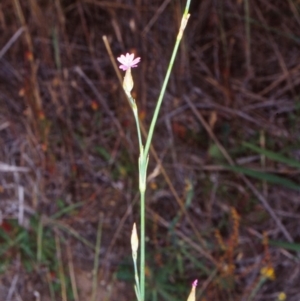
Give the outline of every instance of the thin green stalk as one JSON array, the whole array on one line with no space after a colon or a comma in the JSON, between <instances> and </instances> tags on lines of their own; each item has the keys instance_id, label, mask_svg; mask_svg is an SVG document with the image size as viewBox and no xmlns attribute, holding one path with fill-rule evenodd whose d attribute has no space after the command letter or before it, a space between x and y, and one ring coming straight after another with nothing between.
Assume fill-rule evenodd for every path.
<instances>
[{"instance_id":1,"label":"thin green stalk","mask_svg":"<svg viewBox=\"0 0 300 301\"><path fill-rule=\"evenodd\" d=\"M136 122L138 137L139 143L140 153L141 153L143 146L142 141L140 128L139 124L138 111L136 106L131 109L133 109L134 117Z\"/></svg>"},{"instance_id":2,"label":"thin green stalk","mask_svg":"<svg viewBox=\"0 0 300 301\"><path fill-rule=\"evenodd\" d=\"M103 219L103 215L104 214L100 213L99 218L97 233L96 243L95 250L94 265L92 273L93 277L92 284L92 290L91 301L95 301L97 296L97 292L98 274L99 260L101 243L102 229Z\"/></svg>"},{"instance_id":3,"label":"thin green stalk","mask_svg":"<svg viewBox=\"0 0 300 301\"><path fill-rule=\"evenodd\" d=\"M142 141L139 121L138 114L138 110L135 102L130 93L133 86L133 82L131 76L130 69L127 69L123 83L123 87L133 111L136 123L140 150L139 163L139 179L140 201L140 241L141 239L140 248L140 280L138 280L138 275L136 265L134 262L135 267L136 293L138 296L138 301L145 301L145 201L146 181L149 150L153 136L155 125L157 121L158 115L166 89L175 59L189 16L188 12L191 0L187 0L186 5L177 37L165 78L162 87L156 106L150 127L148 136L146 142L145 150L142 143Z\"/></svg>"},{"instance_id":4,"label":"thin green stalk","mask_svg":"<svg viewBox=\"0 0 300 301\"><path fill-rule=\"evenodd\" d=\"M55 232L55 238L56 248L58 263L58 270L61 288L61 297L62 301L67 301L67 294L66 279L64 271L63 264L62 253L61 248L59 235Z\"/></svg>"},{"instance_id":5,"label":"thin green stalk","mask_svg":"<svg viewBox=\"0 0 300 301\"><path fill-rule=\"evenodd\" d=\"M47 281L48 283L50 294L51 301L55 301L56 300L55 296L55 292L52 282L51 276L49 271L47 271L46 276Z\"/></svg>"},{"instance_id":6,"label":"thin green stalk","mask_svg":"<svg viewBox=\"0 0 300 301\"><path fill-rule=\"evenodd\" d=\"M140 259L140 301L145 301L145 200L146 180L147 170L148 156L149 150L153 136L154 130L162 102L166 89L170 76L171 72L175 59L183 33L187 23L189 16L188 12L190 4L190 0L187 0L185 10L182 19L181 24L168 68L157 103L151 123L146 143L145 149L141 148L141 151L139 161L140 185L140 192L141 202L140 206L141 230L141 236ZM136 121L139 135L139 128L138 116L136 112ZM141 147L141 139L139 136L140 145Z\"/></svg>"},{"instance_id":7,"label":"thin green stalk","mask_svg":"<svg viewBox=\"0 0 300 301\"><path fill-rule=\"evenodd\" d=\"M149 150L153 136L154 130L162 102L166 89L170 76L180 43L182 38L183 32L187 23L189 17L188 10L189 12L190 1L192 0L187 0L187 1L180 28L172 54L170 61L162 87L157 103L151 123L146 143L145 150L144 152L146 157L148 154Z\"/></svg>"},{"instance_id":8,"label":"thin green stalk","mask_svg":"<svg viewBox=\"0 0 300 301\"><path fill-rule=\"evenodd\" d=\"M136 296L138 301L140 301L140 282L139 277L137 260L138 254L138 247L139 243L137 231L136 226L136 224L134 223L131 235L131 243L132 255L134 266L135 283L135 287L134 285Z\"/></svg>"},{"instance_id":9,"label":"thin green stalk","mask_svg":"<svg viewBox=\"0 0 300 301\"><path fill-rule=\"evenodd\" d=\"M252 301L257 294L260 289L266 281L268 279L264 277L261 277L259 280L259 281L251 292L250 296L248 297L247 301Z\"/></svg>"},{"instance_id":10,"label":"thin green stalk","mask_svg":"<svg viewBox=\"0 0 300 301\"><path fill-rule=\"evenodd\" d=\"M134 264L135 280L136 283L135 288L136 295L138 299L138 301L140 301L140 285L139 280L140 282L138 274L137 263L136 259L133 260Z\"/></svg>"},{"instance_id":11,"label":"thin green stalk","mask_svg":"<svg viewBox=\"0 0 300 301\"><path fill-rule=\"evenodd\" d=\"M140 256L140 301L144 301L145 293L145 190L141 191L140 209L141 226L141 237Z\"/></svg>"},{"instance_id":12,"label":"thin green stalk","mask_svg":"<svg viewBox=\"0 0 300 301\"><path fill-rule=\"evenodd\" d=\"M72 255L71 250L71 248L69 244L67 244L66 247L66 251L68 262L69 272L71 284L72 291L73 293L74 301L79 301L78 291L76 281L75 273L74 268Z\"/></svg>"},{"instance_id":13,"label":"thin green stalk","mask_svg":"<svg viewBox=\"0 0 300 301\"><path fill-rule=\"evenodd\" d=\"M41 263L42 259L42 249L43 233L43 224L42 219L41 217L38 224L37 235L37 260L39 264Z\"/></svg>"}]
</instances>

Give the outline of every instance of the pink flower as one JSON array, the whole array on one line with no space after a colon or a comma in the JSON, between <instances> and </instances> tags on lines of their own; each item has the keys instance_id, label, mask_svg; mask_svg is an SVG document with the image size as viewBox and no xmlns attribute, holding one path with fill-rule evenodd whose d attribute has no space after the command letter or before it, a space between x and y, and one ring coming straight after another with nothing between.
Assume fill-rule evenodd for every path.
<instances>
[{"instance_id":1,"label":"pink flower","mask_svg":"<svg viewBox=\"0 0 300 301\"><path fill-rule=\"evenodd\" d=\"M197 287L198 283L198 280L197 279L195 280L194 281L192 284L193 287Z\"/></svg>"},{"instance_id":2,"label":"pink flower","mask_svg":"<svg viewBox=\"0 0 300 301\"><path fill-rule=\"evenodd\" d=\"M137 67L137 65L140 61L141 60L140 57L134 59L134 54L131 54L127 53L126 55L122 55L116 59L122 64L118 67L121 69L125 71L130 68Z\"/></svg>"},{"instance_id":3,"label":"pink flower","mask_svg":"<svg viewBox=\"0 0 300 301\"><path fill-rule=\"evenodd\" d=\"M192 288L189 295L187 299L187 301L196 301L196 287L198 283L198 280L195 280L192 284Z\"/></svg>"}]
</instances>

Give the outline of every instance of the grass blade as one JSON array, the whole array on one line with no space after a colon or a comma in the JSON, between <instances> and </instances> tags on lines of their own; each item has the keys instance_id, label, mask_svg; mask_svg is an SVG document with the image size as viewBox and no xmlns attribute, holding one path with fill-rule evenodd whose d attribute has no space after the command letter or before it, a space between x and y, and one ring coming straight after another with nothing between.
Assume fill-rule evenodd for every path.
<instances>
[{"instance_id":1,"label":"grass blade","mask_svg":"<svg viewBox=\"0 0 300 301\"><path fill-rule=\"evenodd\" d=\"M292 167L300 168L300 162L296 160L288 158L280 154L276 153L275 152L266 150L249 143L245 142L241 143L246 147L260 154L262 154L269 158L270 159L279 162L284 163Z\"/></svg>"},{"instance_id":2,"label":"grass blade","mask_svg":"<svg viewBox=\"0 0 300 301\"><path fill-rule=\"evenodd\" d=\"M269 243L269 245L281 248L292 251L300 252L300 244L298 243L292 243L281 241L270 240Z\"/></svg>"},{"instance_id":3,"label":"grass blade","mask_svg":"<svg viewBox=\"0 0 300 301\"><path fill-rule=\"evenodd\" d=\"M256 171L252 169L244 168L246 167L234 166L225 166L226 169L236 172L241 173L256 179L263 180L270 183L279 185L292 189L299 191L300 191L300 185L288 179L268 173Z\"/></svg>"}]
</instances>

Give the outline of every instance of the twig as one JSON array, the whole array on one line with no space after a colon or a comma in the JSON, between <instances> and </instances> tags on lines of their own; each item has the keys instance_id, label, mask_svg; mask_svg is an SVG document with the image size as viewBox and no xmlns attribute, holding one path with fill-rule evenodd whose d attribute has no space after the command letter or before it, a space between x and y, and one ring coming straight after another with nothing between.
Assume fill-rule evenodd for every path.
<instances>
[{"instance_id":1,"label":"twig","mask_svg":"<svg viewBox=\"0 0 300 301\"><path fill-rule=\"evenodd\" d=\"M16 41L21 35L25 30L25 27L23 26L19 28L9 40L4 46L1 50L0 53L0 60L8 50Z\"/></svg>"},{"instance_id":2,"label":"twig","mask_svg":"<svg viewBox=\"0 0 300 301\"><path fill-rule=\"evenodd\" d=\"M75 71L80 77L84 79L84 80L90 88L101 104L105 111L111 118L113 122L117 128L122 138L123 138L129 143L127 138L120 123L117 118L116 119L112 112L109 108L106 101L98 91L95 86L92 82L79 66L76 66L74 69Z\"/></svg>"},{"instance_id":3,"label":"twig","mask_svg":"<svg viewBox=\"0 0 300 301\"><path fill-rule=\"evenodd\" d=\"M30 170L29 168L25 167L20 167L0 162L0 171L5 172L29 172Z\"/></svg>"},{"instance_id":4,"label":"twig","mask_svg":"<svg viewBox=\"0 0 300 301\"><path fill-rule=\"evenodd\" d=\"M19 276L17 273L13 278L8 294L6 298L6 301L11 301L11 300L16 289L16 287L18 280Z\"/></svg>"},{"instance_id":5,"label":"twig","mask_svg":"<svg viewBox=\"0 0 300 301\"><path fill-rule=\"evenodd\" d=\"M37 67L33 57L33 59L29 60L31 72L31 80L35 103L34 104L35 107L33 108L36 115L33 117L36 117L41 110L42 112L42 102L40 94L39 87L37 79ZM33 56L34 49L32 39L26 23L24 15L19 0L14 0L13 2L15 10L16 15L25 31L25 37L28 49L31 55Z\"/></svg>"},{"instance_id":6,"label":"twig","mask_svg":"<svg viewBox=\"0 0 300 301\"><path fill-rule=\"evenodd\" d=\"M18 205L19 203L18 210L18 223L21 227L23 225L24 217L24 187L19 185L18 188L18 201L19 199Z\"/></svg>"},{"instance_id":7,"label":"twig","mask_svg":"<svg viewBox=\"0 0 300 301\"><path fill-rule=\"evenodd\" d=\"M146 26L142 32L142 35L146 35L150 29L156 21L160 15L165 9L170 2L172 0L165 0L160 6L157 10L153 17L151 19Z\"/></svg>"}]
</instances>

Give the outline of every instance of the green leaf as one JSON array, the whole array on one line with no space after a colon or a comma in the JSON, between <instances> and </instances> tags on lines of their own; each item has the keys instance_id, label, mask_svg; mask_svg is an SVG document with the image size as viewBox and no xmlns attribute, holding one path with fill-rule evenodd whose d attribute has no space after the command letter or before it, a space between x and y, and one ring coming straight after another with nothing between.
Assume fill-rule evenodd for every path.
<instances>
[{"instance_id":1,"label":"green leaf","mask_svg":"<svg viewBox=\"0 0 300 301\"><path fill-rule=\"evenodd\" d=\"M274 246L282 248L288 250L299 252L300 250L300 244L298 243L293 243L281 241L270 240L269 243L272 246Z\"/></svg>"},{"instance_id":2,"label":"green leaf","mask_svg":"<svg viewBox=\"0 0 300 301\"><path fill-rule=\"evenodd\" d=\"M79 203L72 204L66 207L63 207L59 206L61 209L62 207L62 209L50 217L54 220L55 219L57 219L62 216L62 215L71 213L72 211L80 207L85 203L83 202L77 202ZM64 204L62 200L59 201L63 203L64 206Z\"/></svg>"},{"instance_id":3,"label":"green leaf","mask_svg":"<svg viewBox=\"0 0 300 301\"><path fill-rule=\"evenodd\" d=\"M244 167L236 166L225 166L226 169L230 170L247 175L248 176L261 180L274 184L280 185L285 187L299 191L300 191L300 185L288 179L275 175L269 173L261 172L250 169Z\"/></svg>"},{"instance_id":4,"label":"green leaf","mask_svg":"<svg viewBox=\"0 0 300 301\"><path fill-rule=\"evenodd\" d=\"M254 151L264 155L270 159L279 162L284 163L288 165L293 167L300 168L300 162L296 160L288 158L280 154L276 153L272 151L269 151L265 149L260 148L254 145L247 142L243 142L242 144L246 147Z\"/></svg>"},{"instance_id":5,"label":"green leaf","mask_svg":"<svg viewBox=\"0 0 300 301\"><path fill-rule=\"evenodd\" d=\"M111 157L111 156L107 151L106 149L100 146L97 146L93 149L95 149L95 151L107 161L109 161Z\"/></svg>"},{"instance_id":6,"label":"green leaf","mask_svg":"<svg viewBox=\"0 0 300 301\"><path fill-rule=\"evenodd\" d=\"M219 160L222 159L224 159L224 157L218 146L215 144L211 144L208 150L208 153L211 158Z\"/></svg>"}]
</instances>

